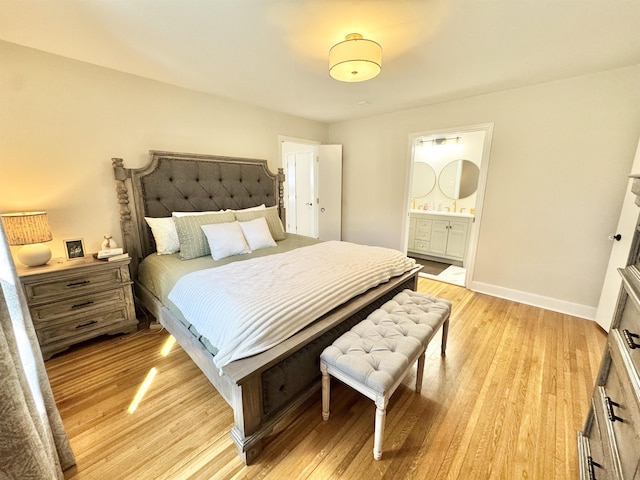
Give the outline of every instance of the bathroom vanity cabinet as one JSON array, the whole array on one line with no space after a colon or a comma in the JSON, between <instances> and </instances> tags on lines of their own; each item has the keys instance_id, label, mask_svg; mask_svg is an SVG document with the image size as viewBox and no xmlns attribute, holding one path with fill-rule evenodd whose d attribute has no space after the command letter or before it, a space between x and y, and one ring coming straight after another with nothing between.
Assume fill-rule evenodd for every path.
<instances>
[{"instance_id":1,"label":"bathroom vanity cabinet","mask_svg":"<svg viewBox=\"0 0 640 480\"><path fill-rule=\"evenodd\" d=\"M424 213L413 210L410 214L410 223L408 245L408 253L427 258L434 257L447 260L451 260L463 266L469 240L473 219L473 215L444 212L436 212Z\"/></svg>"}]
</instances>

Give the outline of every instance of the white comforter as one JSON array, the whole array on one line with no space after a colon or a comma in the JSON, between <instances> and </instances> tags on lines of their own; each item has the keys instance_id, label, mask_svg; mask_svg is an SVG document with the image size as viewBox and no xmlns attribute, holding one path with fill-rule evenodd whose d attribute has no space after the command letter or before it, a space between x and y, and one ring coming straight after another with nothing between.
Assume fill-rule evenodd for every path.
<instances>
[{"instance_id":1,"label":"white comforter","mask_svg":"<svg viewBox=\"0 0 640 480\"><path fill-rule=\"evenodd\" d=\"M169 299L176 305L191 324L219 350L214 359L216 366L221 369L230 362L262 352L280 343L324 314L355 296L412 268L416 262L393 249L358 245L345 242L329 241L274 255L236 262L215 268L197 271L186 275L179 280L169 294Z\"/></svg>"}]
</instances>

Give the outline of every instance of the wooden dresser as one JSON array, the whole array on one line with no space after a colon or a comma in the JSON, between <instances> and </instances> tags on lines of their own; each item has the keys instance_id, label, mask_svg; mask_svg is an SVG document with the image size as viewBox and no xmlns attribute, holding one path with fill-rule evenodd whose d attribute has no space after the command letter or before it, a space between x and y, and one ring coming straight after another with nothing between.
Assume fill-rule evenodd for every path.
<instances>
[{"instance_id":1,"label":"wooden dresser","mask_svg":"<svg viewBox=\"0 0 640 480\"><path fill-rule=\"evenodd\" d=\"M79 342L104 334L126 333L136 331L138 327L135 313L129 269L129 259L107 262L89 256L78 260L53 259L46 265L39 267L30 267L16 266L22 284L43 355L45 360Z\"/></svg>"},{"instance_id":2,"label":"wooden dresser","mask_svg":"<svg viewBox=\"0 0 640 480\"><path fill-rule=\"evenodd\" d=\"M627 266L619 271L622 277L622 286L593 394L589 411L583 431L578 432L578 450L581 479L598 480L609 479L640 480L640 223L637 223ZM637 196L636 204L640 205L640 176L634 176L632 191Z\"/></svg>"}]
</instances>

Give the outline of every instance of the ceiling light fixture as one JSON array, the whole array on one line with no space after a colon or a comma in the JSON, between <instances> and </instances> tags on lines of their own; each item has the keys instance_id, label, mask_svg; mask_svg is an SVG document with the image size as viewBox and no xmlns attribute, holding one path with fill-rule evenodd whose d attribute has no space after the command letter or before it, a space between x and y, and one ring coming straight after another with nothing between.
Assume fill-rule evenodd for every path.
<instances>
[{"instance_id":1,"label":"ceiling light fixture","mask_svg":"<svg viewBox=\"0 0 640 480\"><path fill-rule=\"evenodd\" d=\"M357 33L353 33L346 36L345 40L333 46L329 52L329 72L332 78L345 82L358 82L368 80L380 74L381 68L382 49L379 44L371 40L364 39L362 35Z\"/></svg>"}]
</instances>

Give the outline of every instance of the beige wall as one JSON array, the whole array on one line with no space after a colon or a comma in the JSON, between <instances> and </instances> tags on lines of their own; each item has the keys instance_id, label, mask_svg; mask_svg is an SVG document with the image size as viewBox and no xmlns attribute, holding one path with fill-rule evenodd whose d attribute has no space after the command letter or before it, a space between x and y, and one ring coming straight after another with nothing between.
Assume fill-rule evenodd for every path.
<instances>
[{"instance_id":1,"label":"beige wall","mask_svg":"<svg viewBox=\"0 0 640 480\"><path fill-rule=\"evenodd\" d=\"M131 168L145 165L149 148L267 159L272 170L279 165L277 135L343 144L343 232L344 240L403 249L409 154L409 133L488 123L495 123L487 190L474 279L475 288L506 296L522 294L566 303L588 311L596 306L611 245L607 237L615 227L640 130L640 66L626 68L336 124L331 126L168 85L0 42L0 212L47 209L55 238L50 244L56 256L63 256L62 239L83 237L88 251L96 251L105 232L120 237L110 157L122 157Z\"/></svg>"},{"instance_id":2,"label":"beige wall","mask_svg":"<svg viewBox=\"0 0 640 480\"><path fill-rule=\"evenodd\" d=\"M280 165L278 135L325 141L328 129L326 125L129 75L6 43L0 43L0 212L40 209L48 211L54 238L49 244L55 256L63 256L62 239L83 238L88 252L98 251L103 234L111 232L118 241L120 237L118 209L110 158L123 157L126 166L139 167L147 162L148 150L163 150L267 159L273 172Z\"/></svg>"},{"instance_id":3,"label":"beige wall","mask_svg":"<svg viewBox=\"0 0 640 480\"><path fill-rule=\"evenodd\" d=\"M474 279L478 289L549 306L556 301L576 313L591 317L597 304L611 245L607 237L615 229L640 130L640 65L571 79L462 99L457 101L331 125L329 141L344 144L343 201L343 238L348 241L371 243L402 249L401 241L406 205L406 180L409 154L408 133L494 122L493 142Z\"/></svg>"}]
</instances>

